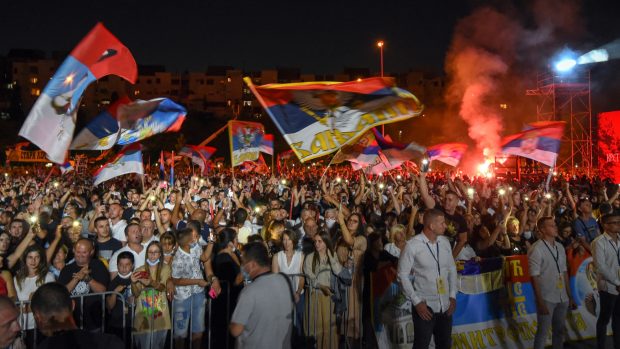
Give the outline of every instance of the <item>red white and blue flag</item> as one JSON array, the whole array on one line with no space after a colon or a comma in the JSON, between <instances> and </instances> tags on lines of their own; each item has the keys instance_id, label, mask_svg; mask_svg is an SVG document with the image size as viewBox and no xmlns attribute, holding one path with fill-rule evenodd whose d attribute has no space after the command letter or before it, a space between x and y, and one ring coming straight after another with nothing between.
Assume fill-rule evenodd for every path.
<instances>
[{"instance_id":1,"label":"red white and blue flag","mask_svg":"<svg viewBox=\"0 0 620 349\"><path fill-rule=\"evenodd\" d=\"M274 151L274 135L272 134L264 134L261 140L260 149L261 152L271 155L273 155Z\"/></svg>"},{"instance_id":2,"label":"red white and blue flag","mask_svg":"<svg viewBox=\"0 0 620 349\"><path fill-rule=\"evenodd\" d=\"M144 174L144 170L142 160L141 144L135 143L125 147L116 155L114 159L106 164L95 172L94 177L94 184L95 186L103 182L119 176L131 173Z\"/></svg>"},{"instance_id":3,"label":"red white and blue flag","mask_svg":"<svg viewBox=\"0 0 620 349\"><path fill-rule=\"evenodd\" d=\"M244 80L280 131L301 162L327 155L335 152L343 146L355 142L356 139L375 126L400 121L419 115L423 108L415 96L409 92L398 88L393 78L372 78L348 82L311 82L254 86L250 78Z\"/></svg>"},{"instance_id":4,"label":"red white and blue flag","mask_svg":"<svg viewBox=\"0 0 620 349\"><path fill-rule=\"evenodd\" d=\"M521 156L540 162L550 167L554 166L559 152L561 140L564 132L565 122L561 121L546 121L529 124L527 129L519 133L505 137L502 141L502 153L507 154Z\"/></svg>"},{"instance_id":5,"label":"red white and blue flag","mask_svg":"<svg viewBox=\"0 0 620 349\"><path fill-rule=\"evenodd\" d=\"M66 161L66 162L60 165L59 166L60 171L63 175L74 170L74 168L69 161Z\"/></svg>"},{"instance_id":6,"label":"red white and blue flag","mask_svg":"<svg viewBox=\"0 0 620 349\"><path fill-rule=\"evenodd\" d=\"M430 161L436 160L444 163L454 167L458 166L459 162L466 151L468 146L462 143L444 143L442 144L438 144L427 148L427 154Z\"/></svg>"},{"instance_id":7,"label":"red white and blue flag","mask_svg":"<svg viewBox=\"0 0 620 349\"><path fill-rule=\"evenodd\" d=\"M71 149L80 150L101 150L108 149L116 144L125 145L137 142L159 133L179 131L185 119L186 109L182 106L166 98L159 98L146 101L142 100L132 101L127 97L122 97L111 105L108 109L97 116L77 135L71 145Z\"/></svg>"},{"instance_id":8,"label":"red white and blue flag","mask_svg":"<svg viewBox=\"0 0 620 349\"><path fill-rule=\"evenodd\" d=\"M395 167L399 166L406 161L422 158L426 152L426 148L414 142L404 144L390 140L389 135L384 137L373 127L373 133L382 152L390 163Z\"/></svg>"},{"instance_id":9,"label":"red white and blue flag","mask_svg":"<svg viewBox=\"0 0 620 349\"><path fill-rule=\"evenodd\" d=\"M19 133L22 137L26 138L46 152L49 159L54 162L60 164L64 163L74 132L79 102L83 93L90 83L102 77L109 75L117 75L134 84L137 77L137 65L130 51L100 23L91 30L73 50L58 69L33 106Z\"/></svg>"},{"instance_id":10,"label":"red white and blue flag","mask_svg":"<svg viewBox=\"0 0 620 349\"><path fill-rule=\"evenodd\" d=\"M232 166L233 167L240 165L245 161L254 161L258 159L261 146L261 140L264 134L264 126L260 123L232 120L234 121L229 121L229 132L231 152Z\"/></svg>"},{"instance_id":11,"label":"red white and blue flag","mask_svg":"<svg viewBox=\"0 0 620 349\"><path fill-rule=\"evenodd\" d=\"M179 155L181 155L190 158L192 162L201 168L201 172L204 174L207 168L208 160L215 152L217 148L205 146L187 145L179 150Z\"/></svg>"}]
</instances>

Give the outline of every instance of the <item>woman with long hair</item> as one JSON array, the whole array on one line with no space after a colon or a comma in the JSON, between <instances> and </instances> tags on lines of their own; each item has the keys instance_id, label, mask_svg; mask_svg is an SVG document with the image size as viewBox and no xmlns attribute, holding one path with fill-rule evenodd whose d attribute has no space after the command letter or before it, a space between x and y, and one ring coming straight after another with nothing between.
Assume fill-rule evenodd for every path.
<instances>
[{"instance_id":1,"label":"woman with long hair","mask_svg":"<svg viewBox=\"0 0 620 349\"><path fill-rule=\"evenodd\" d=\"M296 303L296 312L298 328L296 329L301 336L301 328L300 326L303 315L304 278L299 275L303 273L303 263L304 257L301 251L295 249L298 242L298 235L294 232L290 230L284 230L281 235L281 244L284 249L273 256L272 265L272 272L277 273L281 272L289 276L294 294L294 299Z\"/></svg>"},{"instance_id":2,"label":"woman with long hair","mask_svg":"<svg viewBox=\"0 0 620 349\"><path fill-rule=\"evenodd\" d=\"M212 314L217 314L212 319L214 328L213 347L220 348L226 347L227 340L230 348L234 347L234 338L230 335L227 329L228 324L233 311L235 309L237 300L243 286L244 277L241 268L240 258L238 254L237 245L237 234L233 228L225 228L219 233L216 248L213 265L215 275L221 284L221 294L212 301Z\"/></svg>"},{"instance_id":3,"label":"woman with long hair","mask_svg":"<svg viewBox=\"0 0 620 349\"><path fill-rule=\"evenodd\" d=\"M367 240L363 233L362 218L360 214L354 213L349 215L345 221L344 215L341 211L339 214L339 222L342 234L337 246L337 253L340 263L352 269L352 284L349 289L346 315L343 319L343 324L340 328L341 334L345 336L350 345L355 347L360 343L362 320L361 316L362 304L363 270L364 255L367 248Z\"/></svg>"},{"instance_id":4,"label":"woman with long hair","mask_svg":"<svg viewBox=\"0 0 620 349\"><path fill-rule=\"evenodd\" d=\"M326 231L322 231L314 236L315 251L307 255L304 262L304 273L306 276L306 282L310 286L309 291L306 296L306 309L304 319L304 330L306 335L315 337L317 348L337 348L338 342L338 337L336 325L336 317L334 313L334 304L331 299L332 291L330 286L333 273L337 275L342 271L342 266L339 262L329 235Z\"/></svg>"},{"instance_id":5,"label":"woman with long hair","mask_svg":"<svg viewBox=\"0 0 620 349\"><path fill-rule=\"evenodd\" d=\"M133 273L139 275L137 282L132 282L132 292L137 297L134 321L134 337L137 349L165 348L167 331L171 329L171 322L168 302L170 297L166 296L167 288L167 284L170 279L171 273L171 267L164 263L163 249L161 245L158 241L153 241L147 246L146 253L145 265L135 270Z\"/></svg>"},{"instance_id":6,"label":"woman with long hair","mask_svg":"<svg viewBox=\"0 0 620 349\"><path fill-rule=\"evenodd\" d=\"M45 252L39 245L32 245L27 248L21 259L21 264L14 277L14 282L18 300L21 301L29 301L32 295L39 287L45 283L54 282L55 280L54 276L49 272ZM37 346L32 340L34 339L34 331L35 325L34 318L28 307L22 308L25 313L20 318L20 322L21 328L27 330L27 336L28 340L26 344L29 348Z\"/></svg>"},{"instance_id":7,"label":"woman with long hair","mask_svg":"<svg viewBox=\"0 0 620 349\"><path fill-rule=\"evenodd\" d=\"M177 243L175 235L169 232L165 232L167 233L162 234L160 238L161 245L162 249L163 257L162 261L167 265L170 265L171 263L177 248Z\"/></svg>"}]
</instances>

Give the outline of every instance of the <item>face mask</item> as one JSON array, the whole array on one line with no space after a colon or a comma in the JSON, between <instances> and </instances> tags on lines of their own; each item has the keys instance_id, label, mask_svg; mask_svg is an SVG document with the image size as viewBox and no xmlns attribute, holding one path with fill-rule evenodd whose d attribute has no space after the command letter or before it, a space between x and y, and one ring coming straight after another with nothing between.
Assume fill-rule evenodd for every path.
<instances>
[{"instance_id":1,"label":"face mask","mask_svg":"<svg viewBox=\"0 0 620 349\"><path fill-rule=\"evenodd\" d=\"M172 256L174 255L174 251L170 251L172 252L164 252L164 256Z\"/></svg>"},{"instance_id":2,"label":"face mask","mask_svg":"<svg viewBox=\"0 0 620 349\"><path fill-rule=\"evenodd\" d=\"M123 275L119 272L118 275L120 277L123 279L127 279L131 277L132 273L132 272L127 273L129 274Z\"/></svg>"},{"instance_id":3,"label":"face mask","mask_svg":"<svg viewBox=\"0 0 620 349\"><path fill-rule=\"evenodd\" d=\"M330 229L335 225L336 221L335 219L326 219L325 224L326 222L326 226Z\"/></svg>"},{"instance_id":4,"label":"face mask","mask_svg":"<svg viewBox=\"0 0 620 349\"><path fill-rule=\"evenodd\" d=\"M194 248L199 245L198 244L197 242L193 242L190 244L190 248Z\"/></svg>"},{"instance_id":5,"label":"face mask","mask_svg":"<svg viewBox=\"0 0 620 349\"><path fill-rule=\"evenodd\" d=\"M532 236L532 232L530 231L524 231L523 233L523 237L527 240L529 240Z\"/></svg>"},{"instance_id":6,"label":"face mask","mask_svg":"<svg viewBox=\"0 0 620 349\"><path fill-rule=\"evenodd\" d=\"M147 259L146 261L149 266L156 266L160 261L159 257L157 260L153 261L151 261Z\"/></svg>"}]
</instances>

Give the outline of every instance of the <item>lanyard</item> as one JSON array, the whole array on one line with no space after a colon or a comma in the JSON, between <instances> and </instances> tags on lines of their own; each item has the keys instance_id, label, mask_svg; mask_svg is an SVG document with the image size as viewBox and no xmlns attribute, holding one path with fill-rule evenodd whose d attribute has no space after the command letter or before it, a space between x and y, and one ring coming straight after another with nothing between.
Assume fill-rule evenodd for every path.
<instances>
[{"instance_id":1,"label":"lanyard","mask_svg":"<svg viewBox=\"0 0 620 349\"><path fill-rule=\"evenodd\" d=\"M559 252L557 246L558 245L554 245L556 252L556 254L554 255L549 246L545 240L542 240L544 244L545 245L552 256L556 265L557 270L559 274L562 274L559 264Z\"/></svg>"},{"instance_id":2,"label":"lanyard","mask_svg":"<svg viewBox=\"0 0 620 349\"><path fill-rule=\"evenodd\" d=\"M437 240L436 245L437 256L434 255L432 251L427 241L426 244L426 245L429 251L433 258L436 262L439 276L441 275L440 269L439 256L439 249L438 242Z\"/></svg>"},{"instance_id":3,"label":"lanyard","mask_svg":"<svg viewBox=\"0 0 620 349\"><path fill-rule=\"evenodd\" d=\"M618 265L620 266L620 249L615 247L613 243L612 244L611 240L608 240L609 242L616 254L617 258Z\"/></svg>"}]
</instances>

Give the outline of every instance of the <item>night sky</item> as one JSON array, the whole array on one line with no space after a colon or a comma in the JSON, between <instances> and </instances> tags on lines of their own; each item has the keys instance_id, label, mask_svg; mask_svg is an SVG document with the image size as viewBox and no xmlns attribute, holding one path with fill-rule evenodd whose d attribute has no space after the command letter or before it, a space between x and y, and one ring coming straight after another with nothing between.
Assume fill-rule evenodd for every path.
<instances>
[{"instance_id":1,"label":"night sky","mask_svg":"<svg viewBox=\"0 0 620 349\"><path fill-rule=\"evenodd\" d=\"M101 21L130 48L139 64L162 64L172 71L205 69L206 65L228 65L248 69L280 67L300 67L305 72L329 73L338 72L344 67L367 67L376 72L379 64L376 40L385 39L385 71L405 71L411 68L441 72L446 51L450 44L455 24L480 6L493 6L522 19L526 25L531 18L528 8L533 1L517 1L514 6L505 1L417 1L413 0L357 1L346 0L286 1L139 1L127 0L123 1L61 1L62 6L53 1L4 1L0 13L0 54L6 54L10 48L35 48L47 51L58 50L69 51L97 21ZM617 1L582 1L580 13L583 17L584 33L571 44L588 46L590 40L599 44L620 34Z\"/></svg>"}]
</instances>

